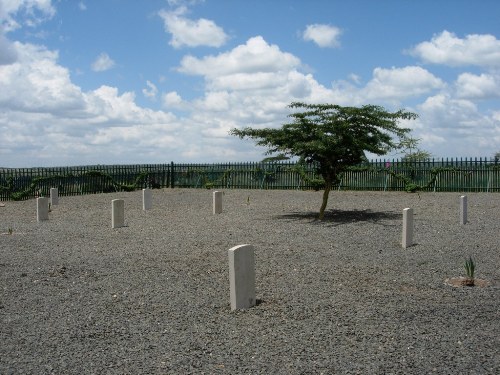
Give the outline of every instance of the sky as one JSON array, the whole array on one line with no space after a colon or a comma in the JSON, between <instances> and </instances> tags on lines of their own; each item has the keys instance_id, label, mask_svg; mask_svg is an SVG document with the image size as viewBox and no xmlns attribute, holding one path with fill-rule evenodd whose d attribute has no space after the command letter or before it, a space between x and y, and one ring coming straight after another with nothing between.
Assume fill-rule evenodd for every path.
<instances>
[{"instance_id":1,"label":"sky","mask_svg":"<svg viewBox=\"0 0 500 375\"><path fill-rule=\"evenodd\" d=\"M277 128L289 121L290 102L326 103L344 106L380 105L390 111L402 109L419 114L418 119L399 123L412 129L411 136L420 140L419 147L437 157L491 157L500 150L500 0L273 0L0 0L0 167L36 167L111 164L204 163L258 161L264 158L265 149L256 147L252 140L242 140L227 133L234 127ZM385 158L397 158L400 154L392 152Z\"/></svg>"}]
</instances>

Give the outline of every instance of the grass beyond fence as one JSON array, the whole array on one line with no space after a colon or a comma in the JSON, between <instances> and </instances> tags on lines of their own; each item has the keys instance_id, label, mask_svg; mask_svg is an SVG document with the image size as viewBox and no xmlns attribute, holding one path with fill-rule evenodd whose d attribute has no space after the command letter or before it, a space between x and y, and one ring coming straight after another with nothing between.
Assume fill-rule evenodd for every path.
<instances>
[{"instance_id":1,"label":"grass beyond fence","mask_svg":"<svg viewBox=\"0 0 500 375\"><path fill-rule=\"evenodd\" d=\"M167 164L137 165L108 165L20 169L0 168L0 200L20 200L49 195L50 188L57 187L61 196L65 196L135 190L145 188L179 188L278 189L296 189L309 190L322 188L322 182L313 165L303 165L290 162L268 163L183 164L171 163ZM500 162L481 158L476 159L444 159L421 162L405 162L398 160L376 160L351 168L341 176L339 183L335 188L343 190L425 191L496 192L500 192Z\"/></svg>"}]
</instances>

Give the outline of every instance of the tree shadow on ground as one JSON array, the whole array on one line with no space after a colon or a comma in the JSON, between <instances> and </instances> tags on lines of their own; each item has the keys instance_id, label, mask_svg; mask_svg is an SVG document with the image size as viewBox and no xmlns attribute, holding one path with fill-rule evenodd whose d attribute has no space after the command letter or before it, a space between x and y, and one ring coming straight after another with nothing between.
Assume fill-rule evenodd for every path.
<instances>
[{"instance_id":1,"label":"tree shadow on ground","mask_svg":"<svg viewBox=\"0 0 500 375\"><path fill-rule=\"evenodd\" d=\"M365 222L387 226L393 226L397 225L386 221L402 220L402 214L391 212L375 212L368 209L362 210L347 210L333 209L331 210L325 211L324 220L318 220L318 212L296 212L277 216L278 219L291 220L310 220L310 223L315 224L319 224L335 226L352 223L361 223Z\"/></svg>"}]
</instances>

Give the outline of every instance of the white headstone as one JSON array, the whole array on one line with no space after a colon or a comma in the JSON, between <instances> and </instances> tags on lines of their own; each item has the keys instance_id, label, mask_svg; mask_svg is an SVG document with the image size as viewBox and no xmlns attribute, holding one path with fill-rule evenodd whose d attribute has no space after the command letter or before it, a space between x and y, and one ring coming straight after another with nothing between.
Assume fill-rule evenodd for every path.
<instances>
[{"instance_id":1,"label":"white headstone","mask_svg":"<svg viewBox=\"0 0 500 375\"><path fill-rule=\"evenodd\" d=\"M403 248L406 248L413 245L413 209L409 208L405 208L403 211L403 223L402 244Z\"/></svg>"},{"instance_id":2,"label":"white headstone","mask_svg":"<svg viewBox=\"0 0 500 375\"><path fill-rule=\"evenodd\" d=\"M467 223L467 196L461 196L460 199L460 222L463 226L464 225Z\"/></svg>"},{"instance_id":3,"label":"white headstone","mask_svg":"<svg viewBox=\"0 0 500 375\"><path fill-rule=\"evenodd\" d=\"M148 188L142 190L143 194L143 210L148 210L152 208L152 190Z\"/></svg>"},{"instance_id":4,"label":"white headstone","mask_svg":"<svg viewBox=\"0 0 500 375\"><path fill-rule=\"evenodd\" d=\"M119 199L115 199L113 200L112 201L112 228L117 228L122 227L125 225L124 220L124 200Z\"/></svg>"},{"instance_id":5,"label":"white headstone","mask_svg":"<svg viewBox=\"0 0 500 375\"><path fill-rule=\"evenodd\" d=\"M39 197L41 198L37 198L37 221L49 220L48 214L49 212L49 199L46 197Z\"/></svg>"},{"instance_id":6,"label":"white headstone","mask_svg":"<svg viewBox=\"0 0 500 375\"><path fill-rule=\"evenodd\" d=\"M213 194L213 214L218 214L222 213L222 192L216 191Z\"/></svg>"},{"instance_id":7,"label":"white headstone","mask_svg":"<svg viewBox=\"0 0 500 375\"><path fill-rule=\"evenodd\" d=\"M251 308L256 305L255 288L255 269L254 250L252 245L239 245L228 250L229 264L230 290L230 294L231 310Z\"/></svg>"},{"instance_id":8,"label":"white headstone","mask_svg":"<svg viewBox=\"0 0 500 375\"><path fill-rule=\"evenodd\" d=\"M57 205L58 205L59 201L58 193L58 189L56 188L50 188L50 202L52 206Z\"/></svg>"}]
</instances>

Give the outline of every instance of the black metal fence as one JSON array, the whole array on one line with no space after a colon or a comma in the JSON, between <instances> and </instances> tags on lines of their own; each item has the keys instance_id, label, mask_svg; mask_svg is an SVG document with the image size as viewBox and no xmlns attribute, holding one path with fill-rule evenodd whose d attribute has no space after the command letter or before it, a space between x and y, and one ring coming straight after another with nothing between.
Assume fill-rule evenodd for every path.
<instances>
[{"instance_id":1,"label":"black metal fence","mask_svg":"<svg viewBox=\"0 0 500 375\"><path fill-rule=\"evenodd\" d=\"M303 165L292 162L266 163L259 162L211 164L176 164L172 162L168 164L134 165L105 165L19 169L15 168L0 168L0 200L27 199L48 195L51 187L57 187L61 196L127 191L145 188L196 188L261 189L319 189L323 186L321 178L317 173L314 165ZM469 159L445 159L411 162L396 160L377 160L351 168L343 174L336 188L344 190L427 191L500 192L500 161L483 158Z\"/></svg>"}]
</instances>

